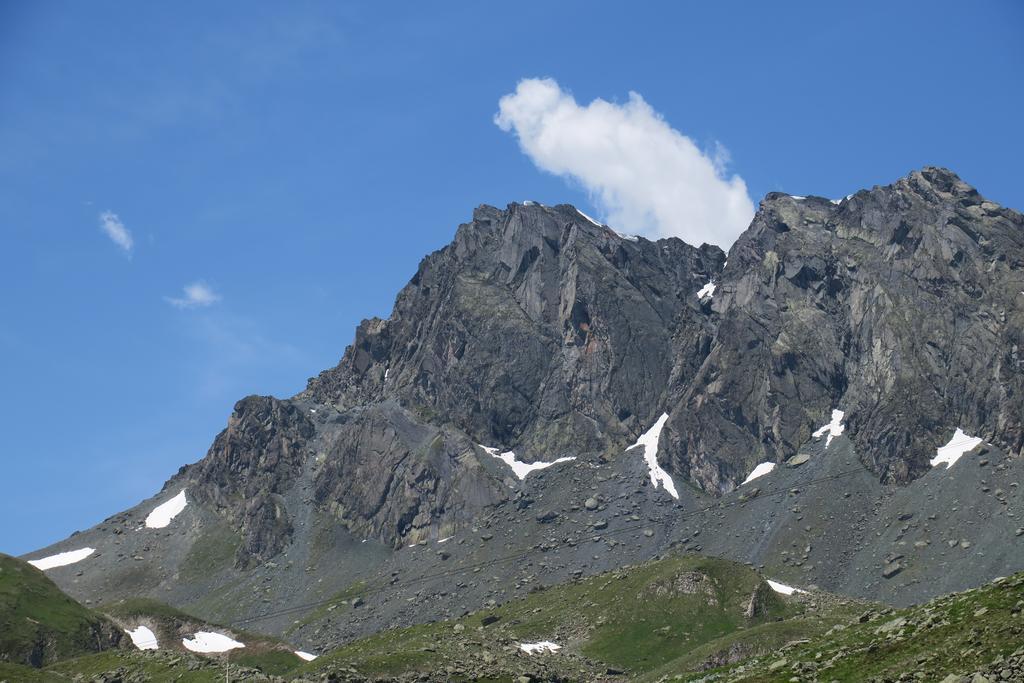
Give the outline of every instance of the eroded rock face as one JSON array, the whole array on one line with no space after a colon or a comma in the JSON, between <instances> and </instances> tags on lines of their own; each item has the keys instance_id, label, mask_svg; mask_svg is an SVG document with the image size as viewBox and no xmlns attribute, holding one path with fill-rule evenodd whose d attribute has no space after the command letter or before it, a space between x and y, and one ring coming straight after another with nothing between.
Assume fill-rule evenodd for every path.
<instances>
[{"instance_id":1,"label":"eroded rock face","mask_svg":"<svg viewBox=\"0 0 1024 683\"><path fill-rule=\"evenodd\" d=\"M395 545L432 537L441 538L452 535L457 528L467 525L481 509L506 499L507 493L503 486L481 466L473 443L460 431L420 423L394 403L386 403L341 416L341 429L325 441L322 463L316 470L313 488L315 500L354 533Z\"/></svg>"},{"instance_id":2,"label":"eroded rock face","mask_svg":"<svg viewBox=\"0 0 1024 683\"><path fill-rule=\"evenodd\" d=\"M308 516L309 510L325 513L357 535L397 546L424 538L450 535L458 526L468 523L479 510L507 499L507 489L481 466L475 444L458 430L424 423L392 401L325 415L296 402L253 396L239 401L226 429L218 436L205 459L179 473L194 500L213 506L241 533L242 541L236 556L236 566L249 567L278 555L292 540L296 515Z\"/></svg>"},{"instance_id":3,"label":"eroded rock face","mask_svg":"<svg viewBox=\"0 0 1024 683\"><path fill-rule=\"evenodd\" d=\"M391 398L437 422L455 424L478 442L513 449L526 462L601 450L646 428L661 409L674 361L673 334L684 327L701 324L700 303L694 294L721 269L725 254L716 247L693 248L678 240L631 240L590 222L573 208L512 205L505 211L480 206L471 223L460 226L453 244L427 257L408 286L400 293L390 320L365 320L338 366L311 380L303 397L346 407Z\"/></svg>"},{"instance_id":4,"label":"eroded rock face","mask_svg":"<svg viewBox=\"0 0 1024 683\"><path fill-rule=\"evenodd\" d=\"M649 598L664 599L670 599L686 595L700 595L707 605L714 606L719 605L718 594L718 589L713 579L700 571L682 571L670 579L661 579L647 586L636 598L641 599Z\"/></svg>"},{"instance_id":5,"label":"eroded rock face","mask_svg":"<svg viewBox=\"0 0 1024 683\"><path fill-rule=\"evenodd\" d=\"M218 435L205 458L181 472L196 484L190 488L190 495L200 502L209 504L226 515L242 533L243 540L236 562L241 566L273 557L287 544L292 532L292 522L281 495L288 490L299 475L309 452L309 444L315 432L312 422L295 404L270 397L251 396L237 402L226 429Z\"/></svg>"},{"instance_id":6,"label":"eroded rock face","mask_svg":"<svg viewBox=\"0 0 1024 683\"><path fill-rule=\"evenodd\" d=\"M762 581L758 585L752 592L747 602L744 612L744 617L749 620L765 617L769 612L772 604L778 600L775 593L766 582Z\"/></svg>"},{"instance_id":7,"label":"eroded rock face","mask_svg":"<svg viewBox=\"0 0 1024 683\"><path fill-rule=\"evenodd\" d=\"M708 490L727 490L761 461L781 462L826 422L833 407L845 410L847 431L867 465L884 479L903 483L925 471L937 445L944 443L958 426L1013 453L1023 448L1024 367L1018 356L1024 322L1020 282L1024 259L1024 222L1020 214L987 201L948 170L927 168L888 186L860 192L838 203L812 196L802 200L776 193L766 196L752 224L733 246L709 311L715 333L710 350L693 379L679 381L660 457L667 469L693 480Z\"/></svg>"},{"instance_id":8,"label":"eroded rock face","mask_svg":"<svg viewBox=\"0 0 1024 683\"><path fill-rule=\"evenodd\" d=\"M526 463L568 456L618 456L665 411L670 415L659 442L658 460L669 473L714 493L733 489L759 462L783 462L838 410L863 462L884 481L906 482L928 469L928 459L958 426L1015 454L1024 447L1024 360L1020 356L1024 326L1024 218L987 200L947 170L929 168L841 201L768 194L751 225L726 256L718 247L628 238L591 222L569 206L479 207L451 244L427 257L398 297L391 318L364 320L338 365L310 380L307 389L289 401L257 396L242 400L205 459L183 471L200 501L212 504L241 531L240 566L273 557L291 542L298 506L328 515L354 533L394 546L448 535L486 508L511 498L516 481L476 444L511 450Z\"/></svg>"}]
</instances>

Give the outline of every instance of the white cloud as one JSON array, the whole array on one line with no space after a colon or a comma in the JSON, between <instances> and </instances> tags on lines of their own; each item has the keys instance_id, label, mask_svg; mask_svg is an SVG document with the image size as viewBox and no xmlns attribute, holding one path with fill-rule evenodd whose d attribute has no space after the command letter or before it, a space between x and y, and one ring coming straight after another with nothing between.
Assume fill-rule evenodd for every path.
<instances>
[{"instance_id":1,"label":"white cloud","mask_svg":"<svg viewBox=\"0 0 1024 683\"><path fill-rule=\"evenodd\" d=\"M198 281L187 285L183 289L184 297L164 297L167 302L176 307L181 309L206 307L220 301L221 297L217 294L205 283L201 281Z\"/></svg>"},{"instance_id":2,"label":"white cloud","mask_svg":"<svg viewBox=\"0 0 1024 683\"><path fill-rule=\"evenodd\" d=\"M104 211L99 216L99 224L104 233L118 246L130 256L133 246L133 239L131 233L121 220L118 215L110 211Z\"/></svg>"},{"instance_id":3,"label":"white cloud","mask_svg":"<svg viewBox=\"0 0 1024 683\"><path fill-rule=\"evenodd\" d=\"M502 97L494 121L502 130L514 132L522 149L540 169L579 182L591 195L609 225L622 231L643 234L653 238L675 236L697 246L704 241L728 248L754 217L754 207L742 178L724 174L730 154L717 142L710 155L700 150L691 139L671 127L639 94L631 91L628 102L621 105L598 99L583 107L553 79L523 79L514 92Z\"/></svg>"}]
</instances>

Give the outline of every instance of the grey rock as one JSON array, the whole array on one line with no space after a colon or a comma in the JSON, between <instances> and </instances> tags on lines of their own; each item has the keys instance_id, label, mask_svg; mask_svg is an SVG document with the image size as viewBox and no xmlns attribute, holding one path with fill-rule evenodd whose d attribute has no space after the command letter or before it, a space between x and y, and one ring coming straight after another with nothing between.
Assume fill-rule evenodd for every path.
<instances>
[{"instance_id":1,"label":"grey rock","mask_svg":"<svg viewBox=\"0 0 1024 683\"><path fill-rule=\"evenodd\" d=\"M792 467L796 467L805 464L811 457L811 455L807 453L800 453L793 456L786 461L786 465Z\"/></svg>"},{"instance_id":2,"label":"grey rock","mask_svg":"<svg viewBox=\"0 0 1024 683\"><path fill-rule=\"evenodd\" d=\"M887 579L893 577L899 573L903 570L903 565L898 562L890 562L884 566L882 572L882 576Z\"/></svg>"},{"instance_id":3,"label":"grey rock","mask_svg":"<svg viewBox=\"0 0 1024 683\"><path fill-rule=\"evenodd\" d=\"M947 169L925 168L887 186L861 192L838 204L811 196L802 201L775 192L764 198L752 224L730 250L728 267L720 275L708 321L711 337L704 347L699 342L709 327L699 327L683 337L679 349L707 349L680 366L699 368L693 377L680 370L671 391L673 408L658 459L665 467L713 492L733 487L759 462L785 460L838 408L846 412L846 432L866 465L886 481L905 483L931 469L928 460L959 426L1014 454L1024 448L1024 417L1018 409L1024 375L1008 356L1012 346L1023 342L1024 310L1008 296L1019 296L1014 273L1024 266L1024 216L1007 209L982 210L983 197ZM955 320L961 338L943 334ZM1005 325L993 318L992 310L1007 312Z\"/></svg>"},{"instance_id":4,"label":"grey rock","mask_svg":"<svg viewBox=\"0 0 1024 683\"><path fill-rule=\"evenodd\" d=\"M549 523L553 522L558 519L559 516L557 512L551 510L536 515L536 521L539 523Z\"/></svg>"}]
</instances>

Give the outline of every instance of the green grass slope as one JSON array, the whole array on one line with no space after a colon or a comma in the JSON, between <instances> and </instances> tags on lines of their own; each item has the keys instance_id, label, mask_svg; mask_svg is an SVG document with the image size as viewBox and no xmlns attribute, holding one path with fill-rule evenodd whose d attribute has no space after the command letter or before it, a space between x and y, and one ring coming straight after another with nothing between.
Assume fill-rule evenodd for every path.
<instances>
[{"instance_id":1,"label":"green grass slope","mask_svg":"<svg viewBox=\"0 0 1024 683\"><path fill-rule=\"evenodd\" d=\"M123 600L91 610L76 602L65 594L39 570L16 558L0 554L0 682L66 681L79 675L102 680L193 681L223 681L226 663L235 676L262 678L288 675L303 663L286 643L273 638L212 624L159 602L144 598ZM222 654L207 656L188 652L181 640L201 630L227 633L247 646ZM157 637L161 650L144 652L136 649L125 631L145 624Z\"/></svg>"},{"instance_id":2,"label":"green grass slope","mask_svg":"<svg viewBox=\"0 0 1024 683\"><path fill-rule=\"evenodd\" d=\"M287 645L273 639L208 625L182 612L148 600L124 601L101 608L118 624L147 623L168 638L165 650L144 652L120 648L63 660L38 670L0 661L0 681L56 681L70 678L208 682L224 680L226 664L233 679L280 677L289 680L438 681L610 681L740 683L822 680L843 682L921 680L951 683L1024 680L1024 572L979 588L937 599L923 605L899 610L818 593L779 596L749 567L712 557L674 556L537 591L524 598L489 607L456 620L390 630L351 643L308 663L301 663ZM31 587L18 604L41 605L48 624L103 618L66 600L39 572L14 571L17 561L0 564L0 595L10 601L10 586ZM204 657L180 649L180 634L198 626L231 632L248 645L225 656ZM548 640L562 647L557 652L529 655L519 645ZM0 621L0 638L26 643L26 628L15 629ZM16 611L6 606L5 618Z\"/></svg>"},{"instance_id":3,"label":"green grass slope","mask_svg":"<svg viewBox=\"0 0 1024 683\"><path fill-rule=\"evenodd\" d=\"M820 637L782 649L775 653L697 676L682 671L664 678L668 680L732 682L773 682L815 680L849 682L910 680L939 681L945 683L1011 681L1024 681L1024 572L973 590L942 597L913 608L867 611L848 624L837 626Z\"/></svg>"},{"instance_id":4,"label":"green grass slope","mask_svg":"<svg viewBox=\"0 0 1024 683\"><path fill-rule=\"evenodd\" d=\"M326 674L357 674L378 679L412 679L426 675L431 680L515 680L521 675L536 680L622 680L658 671L666 667L704 669L738 657L763 653L793 639L820 633L864 610L863 605L826 596L785 598L774 593L751 568L726 560L691 555L675 556L534 592L530 596L451 621L383 632L339 648L298 670L313 678ZM562 646L558 653L529 655L519 645L547 640Z\"/></svg>"},{"instance_id":5,"label":"green grass slope","mask_svg":"<svg viewBox=\"0 0 1024 683\"><path fill-rule=\"evenodd\" d=\"M212 655L215 660L222 661L227 660L236 667L258 670L264 674L282 676L297 668L303 662L294 653L293 648L284 642L268 636L210 623L160 602L145 598L135 598L102 605L97 609L125 628L134 629L140 625L148 627L155 635L163 654L172 653L183 654L188 653L181 642L183 638L190 637L197 631L212 631L224 633L245 644L245 648L234 649L224 654ZM156 671L161 669L161 657L137 657L133 660L135 664L144 663L147 676L157 676ZM95 657L90 666L101 666L107 660Z\"/></svg>"},{"instance_id":6,"label":"green grass slope","mask_svg":"<svg viewBox=\"0 0 1024 683\"><path fill-rule=\"evenodd\" d=\"M40 673L54 677L40 680L66 681L80 677L87 681L145 681L153 683L222 683L228 676L228 680L268 680L267 672L235 661L234 656L227 661L222 657L211 657L172 651L110 651L57 663L45 669Z\"/></svg>"},{"instance_id":7,"label":"green grass slope","mask_svg":"<svg viewBox=\"0 0 1024 683\"><path fill-rule=\"evenodd\" d=\"M41 571L25 562L0 553L0 662L38 667L71 657L116 647L123 639L123 632L109 620L76 602L65 594ZM10 680L19 680L13 674Z\"/></svg>"}]
</instances>

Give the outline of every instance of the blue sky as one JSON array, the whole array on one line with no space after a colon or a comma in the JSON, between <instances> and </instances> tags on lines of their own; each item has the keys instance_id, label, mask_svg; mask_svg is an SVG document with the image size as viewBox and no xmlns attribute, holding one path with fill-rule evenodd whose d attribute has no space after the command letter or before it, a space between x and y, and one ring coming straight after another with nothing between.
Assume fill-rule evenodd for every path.
<instances>
[{"instance_id":1,"label":"blue sky","mask_svg":"<svg viewBox=\"0 0 1024 683\"><path fill-rule=\"evenodd\" d=\"M146 3L0 2L0 424L4 437L0 452L0 550L18 554L48 544L150 496L182 465L201 458L238 398L251 393L291 396L316 372L337 362L360 318L388 314L395 295L427 252L444 246L475 206L525 200L574 203L589 213L627 216L632 205L614 211L579 173L564 178L542 170L562 161L523 153L514 126L495 125L500 100L526 78L549 78L583 110L599 97L619 112L633 93L710 159L723 147L732 161L722 177L740 176L753 203L770 190L838 197L929 164L949 166L995 201L1023 209L1024 4L1008 2L806 3L433 3ZM101 213L110 211L123 228L118 242L101 229Z\"/></svg>"}]
</instances>

